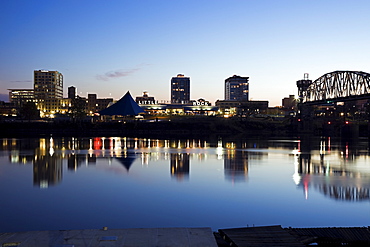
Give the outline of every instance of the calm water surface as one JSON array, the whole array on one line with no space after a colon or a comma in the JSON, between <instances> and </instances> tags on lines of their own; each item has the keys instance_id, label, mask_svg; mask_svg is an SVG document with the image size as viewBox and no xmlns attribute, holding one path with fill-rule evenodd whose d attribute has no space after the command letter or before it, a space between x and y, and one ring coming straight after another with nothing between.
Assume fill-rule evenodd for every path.
<instances>
[{"instance_id":1,"label":"calm water surface","mask_svg":"<svg viewBox=\"0 0 370 247\"><path fill-rule=\"evenodd\" d=\"M214 230L233 227L272 225L281 225L286 227L351 226L370 226L370 159L367 141L348 142L323 138L308 141L303 139L287 140L217 140L213 142L202 140L166 140L113 137L99 138L48 138L31 139L0 139L0 232L39 230L85 229L108 227L113 228L184 227L210 227Z\"/></svg>"}]
</instances>

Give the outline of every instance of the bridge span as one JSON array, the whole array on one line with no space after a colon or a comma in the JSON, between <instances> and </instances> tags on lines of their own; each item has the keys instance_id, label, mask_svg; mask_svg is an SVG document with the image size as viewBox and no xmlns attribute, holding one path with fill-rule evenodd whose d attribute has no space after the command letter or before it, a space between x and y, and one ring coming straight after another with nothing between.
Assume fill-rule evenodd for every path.
<instances>
[{"instance_id":1,"label":"bridge span","mask_svg":"<svg viewBox=\"0 0 370 247\"><path fill-rule=\"evenodd\" d=\"M309 80L307 74L305 74L305 79L297 81L298 90L301 103L312 104L310 105L328 102L351 101L361 99L370 99L370 74L362 71L335 71L333 72L327 73L320 77L314 81Z\"/></svg>"},{"instance_id":2,"label":"bridge span","mask_svg":"<svg viewBox=\"0 0 370 247\"><path fill-rule=\"evenodd\" d=\"M352 136L357 132L360 125L368 137L370 130L370 125L368 124L370 119L370 73L359 71L349 71L339 70L325 74L313 81L308 78L308 74L305 74L304 79L297 81L298 93L298 106L297 119L302 122L298 126L300 130L311 130L323 133L329 131L339 133L347 132L347 135Z\"/></svg>"}]
</instances>

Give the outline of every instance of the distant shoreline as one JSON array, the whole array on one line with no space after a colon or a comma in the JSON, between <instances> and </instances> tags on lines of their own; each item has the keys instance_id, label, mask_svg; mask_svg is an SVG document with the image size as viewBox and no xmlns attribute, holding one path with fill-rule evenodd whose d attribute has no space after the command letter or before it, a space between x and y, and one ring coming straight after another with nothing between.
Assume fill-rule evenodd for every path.
<instances>
[{"instance_id":1,"label":"distant shoreline","mask_svg":"<svg viewBox=\"0 0 370 247\"><path fill-rule=\"evenodd\" d=\"M163 120L126 120L105 122L93 121L41 121L34 120L29 121L25 120L21 121L4 121L0 122L0 137L24 137L55 136L95 137L110 136L116 136L152 138L201 138L234 136L255 137L271 137L280 136L295 137L304 135L317 136L326 136L352 138L365 137L369 137L370 130L370 126L368 122L354 122L348 125L332 124L329 125L322 121L308 122L309 127L304 131L299 131L298 125L291 119L286 119L278 121L263 119L253 119L255 118L243 119L237 118L231 119L227 119L215 117L192 117L187 118L175 118Z\"/></svg>"},{"instance_id":2,"label":"distant shoreline","mask_svg":"<svg viewBox=\"0 0 370 247\"><path fill-rule=\"evenodd\" d=\"M0 122L0 137L27 137L51 135L58 136L123 136L164 137L204 137L217 135L218 136L241 135L262 135L266 136L275 135L291 135L289 126L280 122L256 121L244 121L227 119L213 118L204 118L200 119L180 119L169 121L136 121L114 122L41 122L33 121L11 122Z\"/></svg>"}]
</instances>

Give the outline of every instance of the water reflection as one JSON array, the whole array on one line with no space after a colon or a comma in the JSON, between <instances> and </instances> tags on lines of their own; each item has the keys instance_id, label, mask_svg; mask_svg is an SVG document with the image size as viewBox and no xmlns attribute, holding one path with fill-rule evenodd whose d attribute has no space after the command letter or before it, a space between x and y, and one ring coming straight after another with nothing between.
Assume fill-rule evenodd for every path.
<instances>
[{"instance_id":1,"label":"water reflection","mask_svg":"<svg viewBox=\"0 0 370 247\"><path fill-rule=\"evenodd\" d=\"M1 147L4 150L16 150L9 153L9 158L11 163L32 163L34 174L34 185L43 188L58 184L62 180L63 168L63 160L67 160L67 169L73 171L77 171L82 165L86 166L95 165L98 159L105 160L110 164L113 159L119 162L128 172L137 159L144 166L148 166L151 161L165 160L169 162L170 175L178 181L189 180L191 159L199 161L207 160L208 154L207 150L212 144L201 140L160 140L119 137L96 137L94 138L43 138L31 140L27 139L3 139ZM219 159L223 159L224 163L225 179L233 182L240 181L246 181L248 170L248 156L249 152L245 151L240 152L235 150L237 144L233 142L225 142L224 144L220 140L216 153L211 153Z\"/></svg>"},{"instance_id":2,"label":"water reflection","mask_svg":"<svg viewBox=\"0 0 370 247\"><path fill-rule=\"evenodd\" d=\"M328 197L338 200L355 201L370 200L370 167L367 161L368 155L368 147L359 145L360 142L353 143L349 142L343 142L333 146L331 138L330 137L320 140L318 148L312 147L312 142L303 139L300 143L300 152L295 161L296 172L293 177L297 185L303 188L306 200L309 195L309 188L311 187Z\"/></svg>"},{"instance_id":3,"label":"water reflection","mask_svg":"<svg viewBox=\"0 0 370 247\"><path fill-rule=\"evenodd\" d=\"M143 166L147 166L156 161L166 161L168 165L169 176L177 181L189 181L192 162L200 162L208 159L223 160L223 169L224 179L231 183L246 183L251 175L250 167L269 157L272 153L279 153L293 157L292 167L295 171L293 177L295 184L302 189L305 198L309 199L310 191L314 190L330 198L347 201L362 201L370 199L370 169L368 159L369 151L367 142L343 142L326 138L315 140L304 138L297 140L242 140L232 141L219 139L217 142L213 143L202 140L169 140L129 138L123 137L97 137L93 138L51 138L29 139L3 139L0 145L2 150L8 150L10 164L33 164L33 185L42 188L47 188L58 184L62 181L64 161L68 170L77 172L80 166L95 166L99 159L109 165L116 160L128 173L133 166L138 163ZM288 158L286 162L292 162Z\"/></svg>"},{"instance_id":4,"label":"water reflection","mask_svg":"<svg viewBox=\"0 0 370 247\"><path fill-rule=\"evenodd\" d=\"M189 175L190 167L190 154L186 153L171 153L170 156L171 158L170 163L171 175L175 177L179 180L188 179Z\"/></svg>"}]
</instances>

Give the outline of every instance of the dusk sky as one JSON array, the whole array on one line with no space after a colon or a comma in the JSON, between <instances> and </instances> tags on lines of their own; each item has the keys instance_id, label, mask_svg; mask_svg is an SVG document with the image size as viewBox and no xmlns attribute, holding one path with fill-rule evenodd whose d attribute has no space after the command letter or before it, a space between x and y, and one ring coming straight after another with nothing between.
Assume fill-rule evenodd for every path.
<instances>
[{"instance_id":1,"label":"dusk sky","mask_svg":"<svg viewBox=\"0 0 370 247\"><path fill-rule=\"evenodd\" d=\"M129 90L133 97L141 95L143 91L147 91L158 100L170 100L170 78L180 73L191 78L191 99L205 98L213 104L218 99L224 99L224 80L233 75L250 76L250 100L268 100L270 106L281 105L281 99L292 94L297 95L296 81L303 78L304 73L309 73L310 79L314 80L326 73L338 70L353 70L370 72L370 13L370 1L312 0L210 0L165 1L161 0L136 1L94 0L85 1L71 0L47 0L43 1L15 0L2 0L0 4L0 88L1 100L8 101L8 89L33 88L33 71L41 69L60 71L64 76L64 96L69 86L75 86L79 95L85 97L89 93L97 93L99 98L112 97L117 100Z\"/></svg>"}]
</instances>

